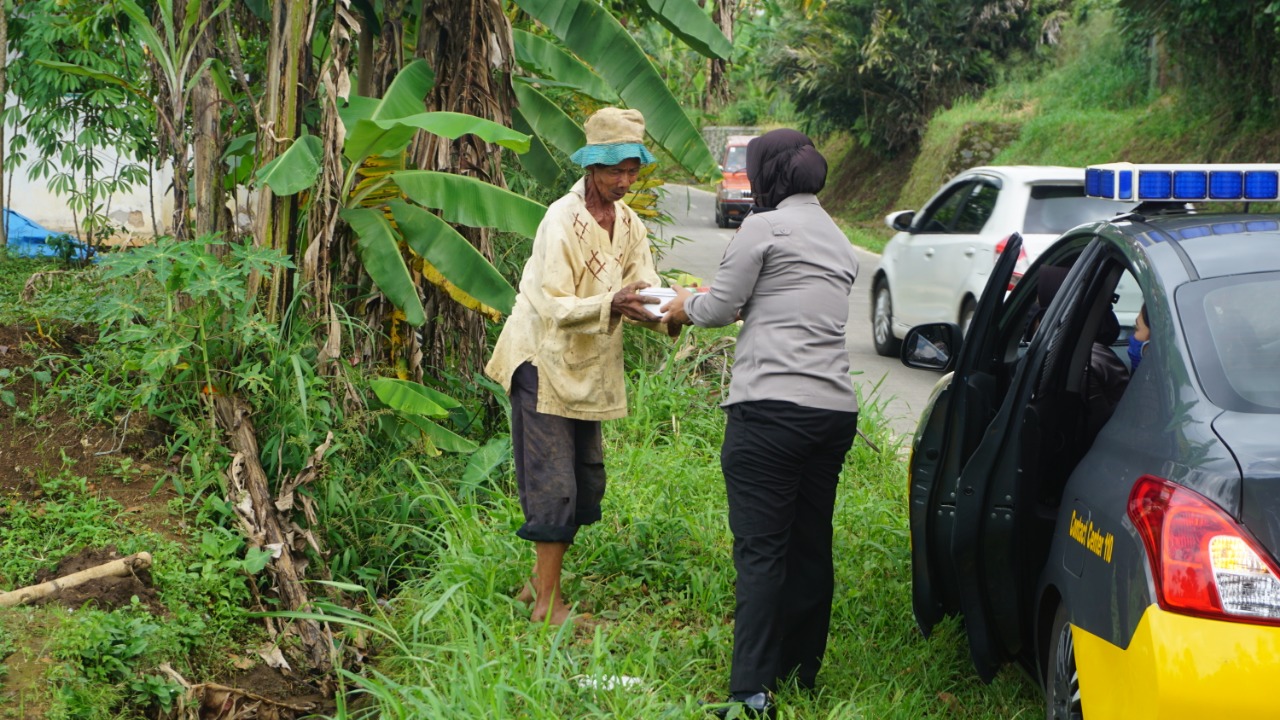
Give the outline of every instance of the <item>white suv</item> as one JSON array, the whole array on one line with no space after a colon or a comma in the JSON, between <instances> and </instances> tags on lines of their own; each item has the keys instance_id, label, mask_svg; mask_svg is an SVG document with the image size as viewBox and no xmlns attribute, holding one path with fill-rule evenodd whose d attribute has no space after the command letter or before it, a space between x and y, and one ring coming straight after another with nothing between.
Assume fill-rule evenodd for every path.
<instances>
[{"instance_id":1,"label":"white suv","mask_svg":"<svg viewBox=\"0 0 1280 720\"><path fill-rule=\"evenodd\" d=\"M881 356L897 355L901 339L912 326L932 322L956 322L965 331L1005 238L1017 231L1025 240L1014 281L1039 253L1065 231L1088 221L1106 219L1135 206L1084 196L1084 168L1045 166L998 166L973 168L960 174L942 187L920 212L898 210L884 219L897 233L887 245L872 281L872 324L875 349Z\"/></svg>"}]
</instances>

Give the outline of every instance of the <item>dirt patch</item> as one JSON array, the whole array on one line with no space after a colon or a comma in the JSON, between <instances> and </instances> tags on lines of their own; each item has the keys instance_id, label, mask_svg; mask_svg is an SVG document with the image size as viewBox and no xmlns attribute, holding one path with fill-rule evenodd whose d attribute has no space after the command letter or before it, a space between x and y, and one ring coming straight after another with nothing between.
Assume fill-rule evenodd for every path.
<instances>
[{"instance_id":1,"label":"dirt patch","mask_svg":"<svg viewBox=\"0 0 1280 720\"><path fill-rule=\"evenodd\" d=\"M336 710L336 705L313 686L287 677L278 670L265 665L257 665L218 684L212 684L200 689L203 707L212 713L200 717L225 718L255 717L263 720L267 719L290 720L315 714L329 714ZM256 714L248 715L242 714L256 707Z\"/></svg>"},{"instance_id":2,"label":"dirt patch","mask_svg":"<svg viewBox=\"0 0 1280 720\"><path fill-rule=\"evenodd\" d=\"M139 413L122 416L112 425L87 423L72 416L51 394L50 387L69 359L79 356L83 348L96 342L97 336L92 330L73 325L32 328L11 325L0 328L0 492L39 500L41 479L54 477L65 470L90 480L90 489L113 499L147 527L168 537L174 536L167 523L166 503L177 496L165 479L178 471L162 455L170 429L164 421Z\"/></svg>"},{"instance_id":3,"label":"dirt patch","mask_svg":"<svg viewBox=\"0 0 1280 720\"><path fill-rule=\"evenodd\" d=\"M133 597L137 597L142 604L154 613L164 610L152 586L150 570L138 569L128 576L99 578L71 588L67 588L45 601L76 609L88 604L100 610L109 611L131 605ZM88 548L63 559L54 570L37 573L34 584L40 584L107 563L122 557L114 547L99 549Z\"/></svg>"}]
</instances>

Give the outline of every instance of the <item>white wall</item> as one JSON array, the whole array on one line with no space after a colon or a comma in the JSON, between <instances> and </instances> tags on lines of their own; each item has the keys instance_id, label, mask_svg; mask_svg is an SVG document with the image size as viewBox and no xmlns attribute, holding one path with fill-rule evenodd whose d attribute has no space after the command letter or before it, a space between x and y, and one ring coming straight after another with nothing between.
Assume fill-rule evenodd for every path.
<instances>
[{"instance_id":1,"label":"white wall","mask_svg":"<svg viewBox=\"0 0 1280 720\"><path fill-rule=\"evenodd\" d=\"M170 190L172 173L168 167L153 173L152 189L140 186L127 193L118 193L107 200L107 214L115 224L124 228L126 234L147 238L152 237L157 226L162 234L169 232L173 209L173 199ZM10 208L53 231L75 233L75 220L65 197L56 195L46 187L47 178L35 180L28 177L29 163L12 174L5 175L5 196Z\"/></svg>"}]
</instances>

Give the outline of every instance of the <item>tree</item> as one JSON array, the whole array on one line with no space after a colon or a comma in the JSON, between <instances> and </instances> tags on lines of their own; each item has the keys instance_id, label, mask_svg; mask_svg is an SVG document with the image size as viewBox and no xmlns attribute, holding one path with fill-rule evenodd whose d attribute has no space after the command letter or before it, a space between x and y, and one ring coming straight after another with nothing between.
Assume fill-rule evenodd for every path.
<instances>
[{"instance_id":1,"label":"tree","mask_svg":"<svg viewBox=\"0 0 1280 720\"><path fill-rule=\"evenodd\" d=\"M715 57L709 60L710 69L706 93L704 99L704 110L709 113L718 110L726 104L731 96L728 69L728 59ZM713 0L714 4L713 8L712 19L728 41L732 44L734 37L734 27L739 9L739 0Z\"/></svg>"},{"instance_id":2,"label":"tree","mask_svg":"<svg viewBox=\"0 0 1280 720\"><path fill-rule=\"evenodd\" d=\"M32 179L46 178L51 190L67 197L78 236L94 245L114 232L109 220L109 199L113 193L147 182L148 174L145 163L156 154L152 111L129 100L119 77L141 78L144 60L141 48L118 40L123 33L119 18L107 6L85 0L39 0L25 5L12 18L12 51L29 61L7 68L8 89L17 97L17 103L5 111L15 130L5 162L9 171L29 160Z\"/></svg>"},{"instance_id":3,"label":"tree","mask_svg":"<svg viewBox=\"0 0 1280 720\"><path fill-rule=\"evenodd\" d=\"M773 60L774 77L787 87L798 109L826 127L857 130L864 144L890 152L918 141L931 114L960 98L983 89L993 78L998 63L1012 52L1030 45L1039 26L1031 0L829 0L821 13L812 14L774 2L772 10L787 15Z\"/></svg>"}]
</instances>

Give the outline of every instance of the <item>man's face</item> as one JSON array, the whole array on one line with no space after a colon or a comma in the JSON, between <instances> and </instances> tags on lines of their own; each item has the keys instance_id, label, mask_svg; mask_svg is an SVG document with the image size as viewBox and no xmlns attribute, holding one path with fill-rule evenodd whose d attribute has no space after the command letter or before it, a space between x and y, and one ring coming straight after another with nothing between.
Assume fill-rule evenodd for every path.
<instances>
[{"instance_id":1,"label":"man's face","mask_svg":"<svg viewBox=\"0 0 1280 720\"><path fill-rule=\"evenodd\" d=\"M636 181L641 165L639 159L629 158L618 164L609 166L598 165L593 167L589 179L594 185L600 195L614 202L621 200L630 190L631 185Z\"/></svg>"}]
</instances>

